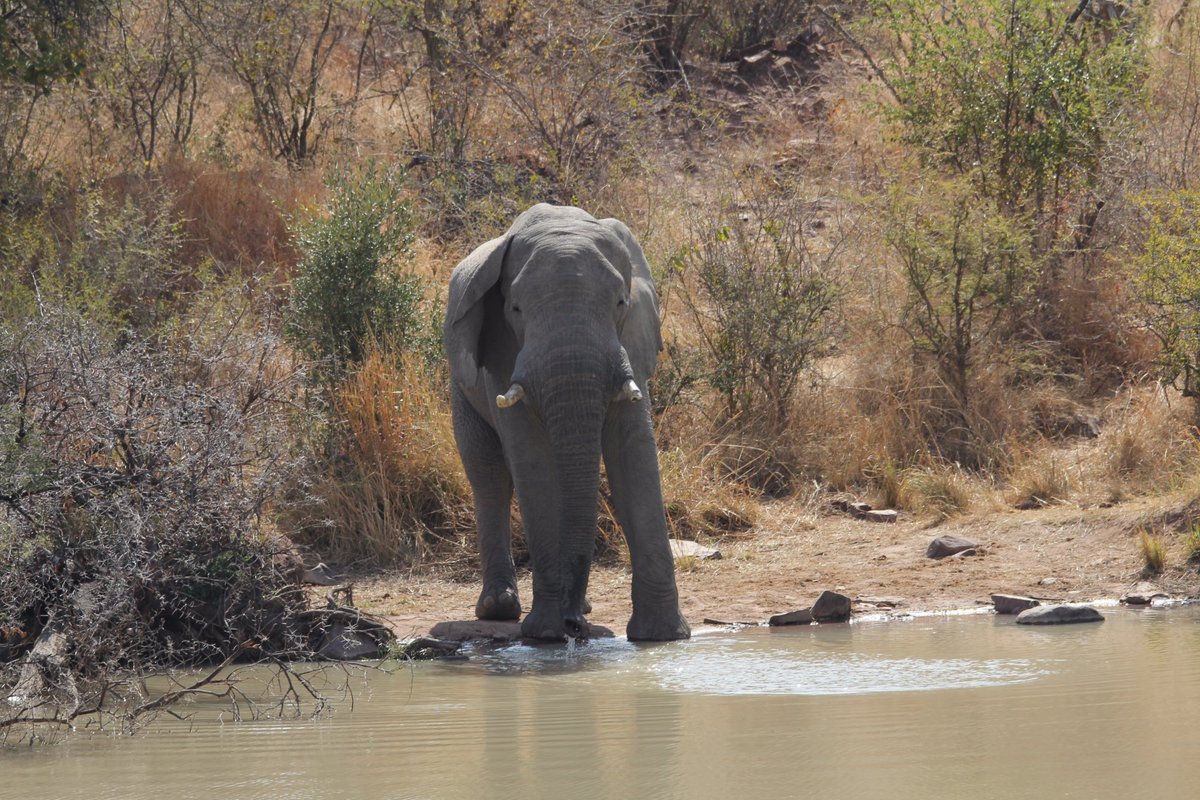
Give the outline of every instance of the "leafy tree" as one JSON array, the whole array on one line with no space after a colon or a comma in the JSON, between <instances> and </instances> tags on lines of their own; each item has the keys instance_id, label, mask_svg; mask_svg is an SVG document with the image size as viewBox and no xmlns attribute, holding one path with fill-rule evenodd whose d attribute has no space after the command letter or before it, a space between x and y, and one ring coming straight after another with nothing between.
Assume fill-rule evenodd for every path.
<instances>
[{"instance_id":1,"label":"leafy tree","mask_svg":"<svg viewBox=\"0 0 1200 800\"><path fill-rule=\"evenodd\" d=\"M870 19L891 37L893 57L879 68L896 101L888 112L901 123L905 140L918 147L926 162L970 178L975 191L1005 213L1025 215L1040 229L1043 250L1059 239L1069 205L1096 182L1106 148L1117 135L1122 113L1138 95L1143 75L1143 55L1137 37L1081 13L1088 4L1053 0L982 0L972 3L946 3L941 0L872 0Z\"/></svg>"},{"instance_id":2,"label":"leafy tree","mask_svg":"<svg viewBox=\"0 0 1200 800\"><path fill-rule=\"evenodd\" d=\"M973 403L972 377L987 358L996 356L1001 335L1012 327L1030 285L1034 269L1027 229L976 201L969 190L960 183L935 184L926 194L893 193L887 212L887 243L898 260L906 289L900 315L900 326L911 339L913 352L931 359L939 380L949 393L948 420L936 425L933 437L946 440L942 453L969 467L981 466L979 414Z\"/></svg>"},{"instance_id":3,"label":"leafy tree","mask_svg":"<svg viewBox=\"0 0 1200 800\"><path fill-rule=\"evenodd\" d=\"M814 208L799 198L747 185L742 200L724 200L715 217L698 220L693 224L693 245L678 258L677 265L686 275L682 283L683 301L695 320L709 361L708 380L725 398L728 418L760 413L781 429L788 421L791 401L801 377L817 358L830 352L840 331L841 285L834 269L838 248L818 253L805 238L805 225L813 220Z\"/></svg>"},{"instance_id":4,"label":"leafy tree","mask_svg":"<svg viewBox=\"0 0 1200 800\"><path fill-rule=\"evenodd\" d=\"M1200 398L1200 191L1182 190L1143 198L1142 205L1149 221L1144 250L1135 259L1135 286L1145 306L1147 325L1161 342L1159 363L1162 379L1180 388L1186 397Z\"/></svg>"},{"instance_id":5,"label":"leafy tree","mask_svg":"<svg viewBox=\"0 0 1200 800\"><path fill-rule=\"evenodd\" d=\"M87 63L87 36L90 26L102 5L98 0L50 0L39 2L16 0L0 0L0 81L18 80L47 94L56 81L73 79L82 73Z\"/></svg>"}]
</instances>

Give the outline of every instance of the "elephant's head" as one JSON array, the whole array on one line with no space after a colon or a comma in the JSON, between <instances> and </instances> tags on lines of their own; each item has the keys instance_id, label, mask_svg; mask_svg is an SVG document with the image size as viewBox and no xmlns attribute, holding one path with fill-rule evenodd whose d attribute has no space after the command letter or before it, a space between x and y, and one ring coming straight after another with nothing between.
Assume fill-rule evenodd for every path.
<instances>
[{"instance_id":1,"label":"elephant's head","mask_svg":"<svg viewBox=\"0 0 1200 800\"><path fill-rule=\"evenodd\" d=\"M564 631L576 636L583 623L582 610L595 537L602 430L611 403L642 403L642 391L660 347L657 304L644 254L623 224L614 220L597 220L579 209L540 205L520 215L508 233L477 248L453 274L444 333L454 380L467 392L479 396L481 386L490 386L488 416L503 428L506 414L523 414L548 444L557 484L557 541L546 544L532 542L536 585L538 571L558 590ZM510 462L523 456L508 452Z\"/></svg>"}]
</instances>

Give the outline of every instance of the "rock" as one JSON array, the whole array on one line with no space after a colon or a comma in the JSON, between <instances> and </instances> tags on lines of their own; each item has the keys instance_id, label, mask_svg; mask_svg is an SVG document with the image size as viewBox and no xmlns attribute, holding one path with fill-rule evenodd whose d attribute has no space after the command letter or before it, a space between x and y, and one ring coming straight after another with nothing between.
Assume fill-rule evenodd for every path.
<instances>
[{"instance_id":1,"label":"rock","mask_svg":"<svg viewBox=\"0 0 1200 800\"><path fill-rule=\"evenodd\" d=\"M814 621L812 609L802 609L786 613L772 616L767 622L771 626L809 625Z\"/></svg>"},{"instance_id":2,"label":"rock","mask_svg":"<svg viewBox=\"0 0 1200 800\"><path fill-rule=\"evenodd\" d=\"M445 659L457 656L462 646L462 642L446 641L430 637L418 637L402 643L398 650L398 656L415 660Z\"/></svg>"},{"instance_id":3,"label":"rock","mask_svg":"<svg viewBox=\"0 0 1200 800\"><path fill-rule=\"evenodd\" d=\"M384 648L374 631L357 627L340 621L335 621L330 623L317 648L316 653L324 658L341 661L347 661L380 658L384 653Z\"/></svg>"},{"instance_id":4,"label":"rock","mask_svg":"<svg viewBox=\"0 0 1200 800\"><path fill-rule=\"evenodd\" d=\"M1169 599L1169 595L1162 591L1152 584L1142 582L1136 585L1129 593L1122 597L1120 602L1130 605L1151 605L1155 599Z\"/></svg>"},{"instance_id":5,"label":"rock","mask_svg":"<svg viewBox=\"0 0 1200 800\"><path fill-rule=\"evenodd\" d=\"M466 620L441 622L431 627L430 636L436 639L452 642L477 642L506 643L522 640L520 622L515 621ZM588 638L610 638L614 636L613 632L605 627L588 623Z\"/></svg>"},{"instance_id":6,"label":"rock","mask_svg":"<svg viewBox=\"0 0 1200 800\"><path fill-rule=\"evenodd\" d=\"M319 563L311 569L305 570L301 576L301 581L309 584L325 586L335 586L341 583L341 580L335 575L330 567L323 563Z\"/></svg>"},{"instance_id":7,"label":"rock","mask_svg":"<svg viewBox=\"0 0 1200 800\"><path fill-rule=\"evenodd\" d=\"M891 596L861 596L857 598L857 602L884 608L896 608L906 605L904 598Z\"/></svg>"},{"instance_id":8,"label":"rock","mask_svg":"<svg viewBox=\"0 0 1200 800\"><path fill-rule=\"evenodd\" d=\"M931 541L927 548L926 557L933 559L941 559L968 550L978 548L978 543L965 538L953 535L942 535Z\"/></svg>"},{"instance_id":9,"label":"rock","mask_svg":"<svg viewBox=\"0 0 1200 800\"><path fill-rule=\"evenodd\" d=\"M1029 625L1067 624L1104 621L1104 617L1097 609L1085 605L1059 604L1039 607L1028 609L1018 614L1016 620L1016 624Z\"/></svg>"},{"instance_id":10,"label":"rock","mask_svg":"<svg viewBox=\"0 0 1200 800\"><path fill-rule=\"evenodd\" d=\"M1057 579L1053 577L1046 577L1038 581L1038 584L1044 586L1049 586L1053 585L1057 583Z\"/></svg>"},{"instance_id":11,"label":"rock","mask_svg":"<svg viewBox=\"0 0 1200 800\"><path fill-rule=\"evenodd\" d=\"M1000 594L992 594L991 601L997 614L1009 615L1018 613L1041 605L1040 601L1029 597Z\"/></svg>"},{"instance_id":12,"label":"rock","mask_svg":"<svg viewBox=\"0 0 1200 800\"><path fill-rule=\"evenodd\" d=\"M871 522L884 523L895 523L898 518L898 511L890 509L883 509L879 510L871 510L864 513L863 518Z\"/></svg>"},{"instance_id":13,"label":"rock","mask_svg":"<svg viewBox=\"0 0 1200 800\"><path fill-rule=\"evenodd\" d=\"M851 612L851 599L845 595L826 590L821 593L811 610L813 619L819 622L839 622L849 619Z\"/></svg>"},{"instance_id":14,"label":"rock","mask_svg":"<svg viewBox=\"0 0 1200 800\"><path fill-rule=\"evenodd\" d=\"M33 711L56 686L61 679L66 685L61 688L74 689L74 681L64 669L70 642L60 623L52 617L43 628L29 653L25 655L16 684L6 699L11 705L29 705ZM49 706L42 711L53 717L56 710Z\"/></svg>"},{"instance_id":15,"label":"rock","mask_svg":"<svg viewBox=\"0 0 1200 800\"><path fill-rule=\"evenodd\" d=\"M696 542L688 540L671 539L670 544L673 557L677 559L688 557L704 560L718 560L723 557L719 550L701 545Z\"/></svg>"}]
</instances>

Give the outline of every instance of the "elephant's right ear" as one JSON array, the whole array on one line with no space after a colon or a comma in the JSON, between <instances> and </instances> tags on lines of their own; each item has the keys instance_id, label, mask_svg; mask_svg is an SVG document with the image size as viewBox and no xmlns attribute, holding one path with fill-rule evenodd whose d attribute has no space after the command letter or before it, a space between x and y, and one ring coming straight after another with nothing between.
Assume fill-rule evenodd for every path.
<instances>
[{"instance_id":1,"label":"elephant's right ear","mask_svg":"<svg viewBox=\"0 0 1200 800\"><path fill-rule=\"evenodd\" d=\"M461 385L468 386L474 384L479 368L479 341L484 321L484 296L500 280L504 258L511 238L508 234L482 244L456 266L452 274L443 329L444 342L454 380Z\"/></svg>"}]
</instances>

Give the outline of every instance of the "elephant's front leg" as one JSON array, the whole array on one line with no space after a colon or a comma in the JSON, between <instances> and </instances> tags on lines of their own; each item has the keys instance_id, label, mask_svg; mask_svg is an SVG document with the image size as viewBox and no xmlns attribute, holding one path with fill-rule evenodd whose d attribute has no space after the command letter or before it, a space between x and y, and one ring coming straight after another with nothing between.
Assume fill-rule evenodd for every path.
<instances>
[{"instance_id":1,"label":"elephant's front leg","mask_svg":"<svg viewBox=\"0 0 1200 800\"><path fill-rule=\"evenodd\" d=\"M475 608L477 618L487 620L515 620L520 618L521 612L511 548L510 514L513 484L498 435L472 407L456 386L454 390L453 415L455 435L463 465L472 489L483 578L483 587Z\"/></svg>"},{"instance_id":2,"label":"elephant's front leg","mask_svg":"<svg viewBox=\"0 0 1200 800\"><path fill-rule=\"evenodd\" d=\"M648 403L622 400L612 404L605 425L603 441L604 458L615 510L628 544L633 573L632 603L634 611L626 628L629 640L665 641L690 638L690 627L680 612L674 565L664 511L656 446L654 441Z\"/></svg>"}]
</instances>

